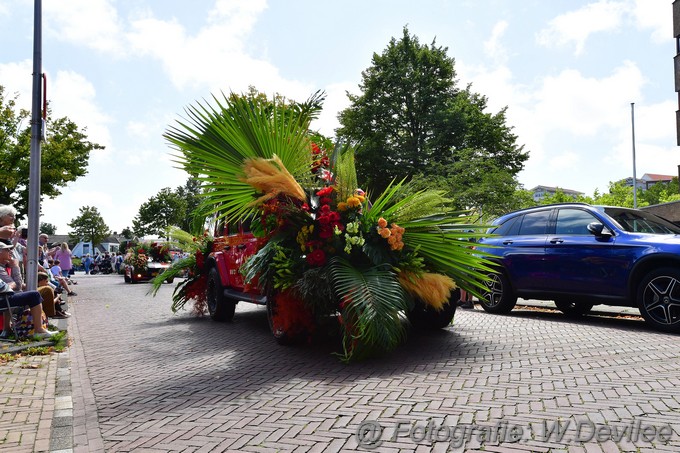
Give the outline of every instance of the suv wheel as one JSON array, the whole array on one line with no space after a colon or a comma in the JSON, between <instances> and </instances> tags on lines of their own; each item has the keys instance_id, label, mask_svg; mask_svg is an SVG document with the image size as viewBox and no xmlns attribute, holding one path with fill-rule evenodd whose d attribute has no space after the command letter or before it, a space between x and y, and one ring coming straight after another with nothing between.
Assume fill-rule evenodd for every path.
<instances>
[{"instance_id":1,"label":"suv wheel","mask_svg":"<svg viewBox=\"0 0 680 453\"><path fill-rule=\"evenodd\" d=\"M645 320L658 330L669 332L680 332L680 271L672 268L661 268L648 273L642 280L638 288L637 300L640 311Z\"/></svg>"},{"instance_id":2,"label":"suv wheel","mask_svg":"<svg viewBox=\"0 0 680 453\"><path fill-rule=\"evenodd\" d=\"M516 305L517 298L513 293L509 282L503 273L491 273L488 280L484 282L485 288L482 292L482 297L479 301L485 311L492 313L503 314L509 313Z\"/></svg>"},{"instance_id":3,"label":"suv wheel","mask_svg":"<svg viewBox=\"0 0 680 453\"><path fill-rule=\"evenodd\" d=\"M207 298L207 304L209 313L212 319L216 321L230 321L233 319L235 311L235 301L224 296L224 289L222 285L218 270L214 267L211 267L208 275L207 290L206 294Z\"/></svg>"},{"instance_id":4,"label":"suv wheel","mask_svg":"<svg viewBox=\"0 0 680 453\"><path fill-rule=\"evenodd\" d=\"M581 302L575 302L568 300L561 299L563 300L555 300L554 302L558 310L562 311L565 314L571 316L582 316L590 312L594 305L593 303Z\"/></svg>"}]
</instances>

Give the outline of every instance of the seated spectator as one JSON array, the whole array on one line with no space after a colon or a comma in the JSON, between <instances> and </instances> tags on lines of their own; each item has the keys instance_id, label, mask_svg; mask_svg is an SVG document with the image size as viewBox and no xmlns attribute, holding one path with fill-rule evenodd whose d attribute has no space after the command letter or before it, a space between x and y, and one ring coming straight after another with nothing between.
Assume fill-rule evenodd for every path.
<instances>
[{"instance_id":1,"label":"seated spectator","mask_svg":"<svg viewBox=\"0 0 680 453\"><path fill-rule=\"evenodd\" d=\"M14 293L4 281L0 280L0 294L9 294L8 297L10 307L22 308L26 306L30 307L30 311L33 319L34 336L41 338L49 338L52 334L43 328L42 321L42 301L39 291L26 291L19 293ZM8 338L10 334L10 317L6 312L4 318L3 330L0 334L0 339Z\"/></svg>"},{"instance_id":2,"label":"seated spectator","mask_svg":"<svg viewBox=\"0 0 680 453\"><path fill-rule=\"evenodd\" d=\"M53 318L61 319L69 317L71 315L63 310L61 301L59 296L55 296L54 289L50 286L49 281L48 274L41 272L38 275L38 286L37 290L41 295L43 303L43 310L48 317Z\"/></svg>"},{"instance_id":3,"label":"seated spectator","mask_svg":"<svg viewBox=\"0 0 680 453\"><path fill-rule=\"evenodd\" d=\"M17 213L16 209L9 205L0 205L0 238L5 239L10 239L16 234L16 229L14 223Z\"/></svg>"},{"instance_id":4,"label":"seated spectator","mask_svg":"<svg viewBox=\"0 0 680 453\"><path fill-rule=\"evenodd\" d=\"M48 265L52 267L45 268L51 281L59 288L61 288L67 291L67 295L71 296L75 296L78 294L71 290L68 283L68 279L64 278L59 272L58 263L55 267L54 260L48 260ZM56 272L52 271L56 268Z\"/></svg>"},{"instance_id":5,"label":"seated spectator","mask_svg":"<svg viewBox=\"0 0 680 453\"><path fill-rule=\"evenodd\" d=\"M8 239L0 239L0 279L8 285L12 291L19 292L26 288L25 287L18 261L13 255L14 247Z\"/></svg>"}]
</instances>

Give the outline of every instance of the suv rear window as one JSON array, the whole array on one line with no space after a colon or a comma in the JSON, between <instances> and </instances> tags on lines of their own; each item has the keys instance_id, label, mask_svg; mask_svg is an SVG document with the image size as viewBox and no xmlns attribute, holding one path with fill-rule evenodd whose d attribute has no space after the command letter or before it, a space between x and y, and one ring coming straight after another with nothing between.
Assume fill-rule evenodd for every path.
<instances>
[{"instance_id":1,"label":"suv rear window","mask_svg":"<svg viewBox=\"0 0 680 453\"><path fill-rule=\"evenodd\" d=\"M547 234L547 227L551 211L540 211L538 212L528 213L524 215L519 230L519 235L536 235Z\"/></svg>"}]
</instances>

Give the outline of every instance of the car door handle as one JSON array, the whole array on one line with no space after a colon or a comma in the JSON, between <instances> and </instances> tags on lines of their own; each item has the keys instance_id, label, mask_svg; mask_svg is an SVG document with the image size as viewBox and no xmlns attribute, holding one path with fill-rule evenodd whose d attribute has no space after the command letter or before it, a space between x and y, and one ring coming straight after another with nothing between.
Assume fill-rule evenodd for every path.
<instances>
[{"instance_id":1,"label":"car door handle","mask_svg":"<svg viewBox=\"0 0 680 453\"><path fill-rule=\"evenodd\" d=\"M503 245L510 245L514 242L511 240L505 240L507 241L503 241Z\"/></svg>"},{"instance_id":2,"label":"car door handle","mask_svg":"<svg viewBox=\"0 0 680 453\"><path fill-rule=\"evenodd\" d=\"M564 242L564 240L560 238L555 238L550 240L550 243L555 244L560 244Z\"/></svg>"},{"instance_id":3,"label":"car door handle","mask_svg":"<svg viewBox=\"0 0 680 453\"><path fill-rule=\"evenodd\" d=\"M246 248L246 244L239 244L238 246L237 244L237 249L240 250L244 250Z\"/></svg>"}]
</instances>

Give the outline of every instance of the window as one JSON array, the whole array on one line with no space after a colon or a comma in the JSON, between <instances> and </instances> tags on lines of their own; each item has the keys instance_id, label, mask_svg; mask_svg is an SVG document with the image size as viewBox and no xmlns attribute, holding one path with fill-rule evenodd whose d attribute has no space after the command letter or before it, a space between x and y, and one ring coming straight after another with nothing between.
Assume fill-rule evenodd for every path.
<instances>
[{"instance_id":1,"label":"window","mask_svg":"<svg viewBox=\"0 0 680 453\"><path fill-rule=\"evenodd\" d=\"M556 230L556 234L561 235L588 235L590 234L587 228L588 224L598 221L593 215L583 210L577 209L559 209L557 217Z\"/></svg>"},{"instance_id":2,"label":"window","mask_svg":"<svg viewBox=\"0 0 680 453\"><path fill-rule=\"evenodd\" d=\"M541 211L532 213L528 213L523 216L519 230L519 235L536 235L547 234L547 227L551 211L547 210L548 211Z\"/></svg>"}]
</instances>

